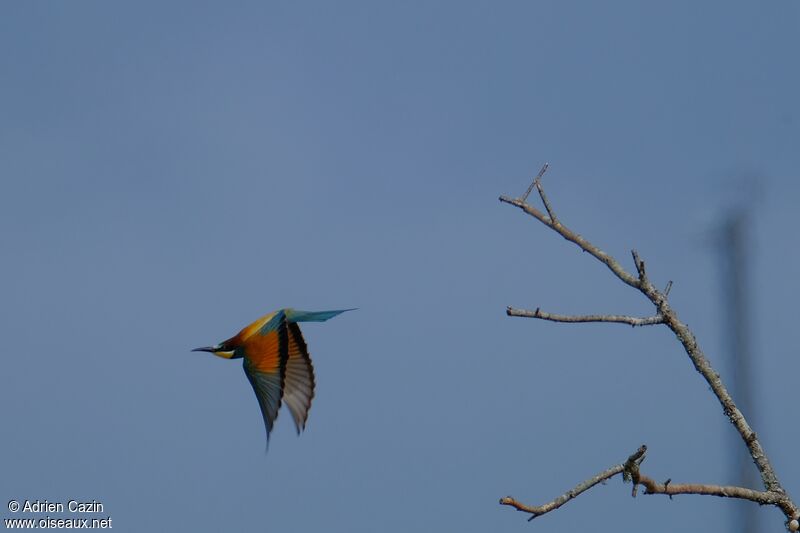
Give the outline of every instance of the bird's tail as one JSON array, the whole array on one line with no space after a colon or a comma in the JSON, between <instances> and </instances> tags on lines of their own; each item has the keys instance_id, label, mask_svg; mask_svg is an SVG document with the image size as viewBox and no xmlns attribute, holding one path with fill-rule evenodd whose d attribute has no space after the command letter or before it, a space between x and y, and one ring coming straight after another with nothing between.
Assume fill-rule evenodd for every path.
<instances>
[{"instance_id":1,"label":"bird's tail","mask_svg":"<svg viewBox=\"0 0 800 533\"><path fill-rule=\"evenodd\" d=\"M290 322L324 322L344 312L354 310L355 308L350 309L323 311L305 311L292 309L288 309L285 311L287 320Z\"/></svg>"}]
</instances>

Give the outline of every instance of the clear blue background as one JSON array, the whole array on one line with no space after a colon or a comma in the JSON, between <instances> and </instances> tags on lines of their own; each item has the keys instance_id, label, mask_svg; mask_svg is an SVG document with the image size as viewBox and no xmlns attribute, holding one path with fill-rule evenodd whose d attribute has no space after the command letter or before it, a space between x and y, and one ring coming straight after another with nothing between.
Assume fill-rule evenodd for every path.
<instances>
[{"instance_id":1,"label":"clear blue background","mask_svg":"<svg viewBox=\"0 0 800 533\"><path fill-rule=\"evenodd\" d=\"M233 2L5 2L0 10L0 302L2 436L0 440L2 517L8 499L98 499L118 531L551 531L729 530L735 506L715 497L631 497L618 478L532 524L496 500L506 495L541 504L648 443L647 474L679 481L731 483L730 450L744 447L674 337L664 328L555 324L505 317L506 304L569 313L652 314L651 306L587 255L496 197L521 194L544 161L551 162L546 188L563 221L630 266L629 249L638 248L658 285L675 280L670 300L727 378L719 257L715 230L729 208L745 204L753 213L750 250L759 434L788 491L799 497L796 318L800 259L796 237L800 158L800 2L761 2ZM222 340L262 314L284 305L313 310L359 306L360 310L304 329L317 370L318 390L306 432L299 439L283 412L266 455L258 406L239 364L188 350ZM782 514L767 507L758 512L769 530L782 529Z\"/></svg>"}]
</instances>

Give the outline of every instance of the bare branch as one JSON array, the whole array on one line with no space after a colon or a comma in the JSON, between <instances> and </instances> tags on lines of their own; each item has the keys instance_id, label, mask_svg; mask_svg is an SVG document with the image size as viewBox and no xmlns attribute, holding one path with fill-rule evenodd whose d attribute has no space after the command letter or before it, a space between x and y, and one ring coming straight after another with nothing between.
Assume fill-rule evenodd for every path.
<instances>
[{"instance_id":1,"label":"bare branch","mask_svg":"<svg viewBox=\"0 0 800 533\"><path fill-rule=\"evenodd\" d=\"M520 503L510 496L505 497L500 499L500 504L514 507L518 511L530 513L529 521L541 515L557 509L569 501L573 499L590 488L618 474L622 473L624 466L620 464L606 470L580 483L572 489L553 500L541 506L530 506Z\"/></svg>"},{"instance_id":2,"label":"bare branch","mask_svg":"<svg viewBox=\"0 0 800 533\"><path fill-rule=\"evenodd\" d=\"M788 518L787 528L799 527L800 510L786 494L757 436L737 406L718 374L713 368L698 344L694 335L668 303L667 296L672 285L671 281L662 293L648 279L644 263L634 249L632 253L637 275L633 275L624 269L618 261L575 232L569 229L552 215L552 209L546 200L540 178L531 185L536 187L545 204L548 216L526 202L528 194L518 199L501 196L500 201L517 207L597 259L613 272L616 277L629 286L639 290L656 307L656 317L672 331L681 343L697 371L703 377L722 406L724 413L737 430L759 471L766 492L772 499L768 502L781 508ZM568 319L555 321L584 322L597 320L579 320L574 317L558 317ZM665 490L675 490L676 485L664 483ZM619 322L629 323L623 319Z\"/></svg>"},{"instance_id":3,"label":"bare branch","mask_svg":"<svg viewBox=\"0 0 800 533\"><path fill-rule=\"evenodd\" d=\"M648 284L645 267L644 261L640 259L638 252L634 249L635 250L631 250L632 255L639 278L639 283L640 287Z\"/></svg>"},{"instance_id":4,"label":"bare branch","mask_svg":"<svg viewBox=\"0 0 800 533\"><path fill-rule=\"evenodd\" d=\"M618 261L595 246L578 234L570 230L559 221L551 221L549 217L534 207L528 204L523 200L511 198L506 196L502 196L498 199L502 202L513 205L521 209L561 235L565 239L578 245L581 249L590 254L605 265L623 282L635 288L638 288L639 282L637 277L627 272Z\"/></svg>"},{"instance_id":5,"label":"bare branch","mask_svg":"<svg viewBox=\"0 0 800 533\"><path fill-rule=\"evenodd\" d=\"M670 479L664 483L659 483L644 475L640 475L639 483L646 488L644 494L662 494L671 496L683 494L707 495L748 500L763 505L776 505L786 498L785 494L775 492L759 491L737 486L727 486L703 484L682 484L672 483Z\"/></svg>"},{"instance_id":6,"label":"bare branch","mask_svg":"<svg viewBox=\"0 0 800 533\"><path fill-rule=\"evenodd\" d=\"M698 344L693 333L678 317L676 312L671 309L665 296L649 285L641 290L656 304L660 313L664 318L664 323L671 329L683 346L695 368L707 382L722 406L723 412L738 431L761 475L762 482L767 491L774 492L784 492L775 472L755 433L735 403L732 397L723 383L720 376L713 368Z\"/></svg>"},{"instance_id":7,"label":"bare branch","mask_svg":"<svg viewBox=\"0 0 800 533\"><path fill-rule=\"evenodd\" d=\"M551 222L556 223L557 219L550 203L544 191L543 187L541 183L541 178L543 173L539 173L541 174L535 179L534 184L536 187L543 204L550 218Z\"/></svg>"},{"instance_id":8,"label":"bare branch","mask_svg":"<svg viewBox=\"0 0 800 533\"><path fill-rule=\"evenodd\" d=\"M562 315L545 312L537 308L533 311L514 308L509 306L506 311L508 316L534 318L556 322L573 323L599 322L616 323L621 323L633 326L641 326L654 325L663 323L663 317L657 315L643 318L623 315Z\"/></svg>"},{"instance_id":9,"label":"bare branch","mask_svg":"<svg viewBox=\"0 0 800 533\"><path fill-rule=\"evenodd\" d=\"M675 484L669 479L662 484L640 473L640 466L645 457L647 446L643 445L623 463L616 465L580 483L574 488L542 506L530 506L520 502L509 496L500 499L499 503L530 514L529 521L537 517L559 508L590 488L618 474L623 474L623 479L633 483L631 496L635 498L639 484L645 488L644 494L664 494L670 497L682 494L707 495L747 500L763 505L773 505L781 508L790 518L795 510L788 496L784 492L760 491L737 486L727 486L704 484Z\"/></svg>"}]
</instances>

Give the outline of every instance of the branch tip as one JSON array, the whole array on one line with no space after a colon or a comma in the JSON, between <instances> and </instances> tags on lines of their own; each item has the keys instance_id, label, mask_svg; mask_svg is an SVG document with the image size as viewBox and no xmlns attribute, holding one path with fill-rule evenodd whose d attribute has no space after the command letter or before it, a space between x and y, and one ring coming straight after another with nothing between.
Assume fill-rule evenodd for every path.
<instances>
[{"instance_id":1,"label":"branch tip","mask_svg":"<svg viewBox=\"0 0 800 533\"><path fill-rule=\"evenodd\" d=\"M673 281L671 280L669 280L664 290L664 297L668 297L670 292L673 285Z\"/></svg>"},{"instance_id":2,"label":"branch tip","mask_svg":"<svg viewBox=\"0 0 800 533\"><path fill-rule=\"evenodd\" d=\"M540 182L542 177L549 167L549 163L545 163L540 170L538 174L531 183L527 190L519 199L522 203L526 202L528 197L536 185L538 190L539 186L536 184Z\"/></svg>"}]
</instances>

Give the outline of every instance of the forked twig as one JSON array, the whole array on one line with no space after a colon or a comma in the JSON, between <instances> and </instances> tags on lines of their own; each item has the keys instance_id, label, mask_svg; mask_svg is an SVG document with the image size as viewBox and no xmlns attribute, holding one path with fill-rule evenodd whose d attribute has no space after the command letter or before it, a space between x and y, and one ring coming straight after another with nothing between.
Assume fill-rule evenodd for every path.
<instances>
[{"instance_id":1,"label":"forked twig","mask_svg":"<svg viewBox=\"0 0 800 533\"><path fill-rule=\"evenodd\" d=\"M537 517L559 508L566 503L592 487L610 478L623 472L634 464L638 465L643 459L647 448L643 445L622 464L616 465L580 483L572 489L551 501L541 506L529 506L521 503L509 496L500 499L500 504L510 506L522 512L530 513L532 515L527 519L530 521Z\"/></svg>"},{"instance_id":2,"label":"forked twig","mask_svg":"<svg viewBox=\"0 0 800 533\"><path fill-rule=\"evenodd\" d=\"M537 186L537 189L540 189L540 182L542 177L549 168L549 164L545 163L540 170L538 174L526 191L520 198L521 202L526 202L528 197L532 191L535 186Z\"/></svg>"},{"instance_id":3,"label":"forked twig","mask_svg":"<svg viewBox=\"0 0 800 533\"><path fill-rule=\"evenodd\" d=\"M624 463L616 465L602 472L583 481L570 490L556 498L540 506L532 506L524 504L509 496L500 499L500 504L512 507L521 512L529 513L528 521L559 508L585 491L619 474L623 475L624 481L632 483L631 495L636 498L638 486L643 486L645 495L662 494L667 495L671 498L675 495L687 494L706 495L747 500L763 505L773 505L783 508L785 494L767 491L759 491L742 487L704 484L684 484L672 483L670 478L663 483L659 483L640 472L640 466L645 457L647 446L642 445L637 451L630 455Z\"/></svg>"}]
</instances>

